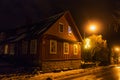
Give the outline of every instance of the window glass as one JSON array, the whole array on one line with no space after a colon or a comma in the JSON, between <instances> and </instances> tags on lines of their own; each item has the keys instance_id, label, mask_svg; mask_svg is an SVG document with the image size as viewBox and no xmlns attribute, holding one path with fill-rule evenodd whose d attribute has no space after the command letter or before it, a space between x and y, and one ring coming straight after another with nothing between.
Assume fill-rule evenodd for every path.
<instances>
[{"instance_id":1,"label":"window glass","mask_svg":"<svg viewBox=\"0 0 120 80\"><path fill-rule=\"evenodd\" d=\"M16 46L14 44L10 44L10 54L13 55L14 55L15 51L14 47Z\"/></svg>"},{"instance_id":2,"label":"window glass","mask_svg":"<svg viewBox=\"0 0 120 80\"><path fill-rule=\"evenodd\" d=\"M57 52L57 41L55 40L50 40L50 54L56 54Z\"/></svg>"},{"instance_id":3,"label":"window glass","mask_svg":"<svg viewBox=\"0 0 120 80\"><path fill-rule=\"evenodd\" d=\"M4 53L7 54L8 54L8 45L5 45L5 49Z\"/></svg>"},{"instance_id":4,"label":"window glass","mask_svg":"<svg viewBox=\"0 0 120 80\"><path fill-rule=\"evenodd\" d=\"M74 47L73 52L74 50L74 55L77 55L78 53L78 45L76 44L74 44L73 49Z\"/></svg>"},{"instance_id":5,"label":"window glass","mask_svg":"<svg viewBox=\"0 0 120 80\"><path fill-rule=\"evenodd\" d=\"M37 40L31 40L30 45L30 54L36 54L37 52Z\"/></svg>"},{"instance_id":6,"label":"window glass","mask_svg":"<svg viewBox=\"0 0 120 80\"><path fill-rule=\"evenodd\" d=\"M64 49L63 48L64 54L69 54L69 43L65 42L64 42L63 46L64 45L63 47Z\"/></svg>"},{"instance_id":7,"label":"window glass","mask_svg":"<svg viewBox=\"0 0 120 80\"><path fill-rule=\"evenodd\" d=\"M63 32L64 28L64 27L63 23L59 23L59 32Z\"/></svg>"},{"instance_id":8,"label":"window glass","mask_svg":"<svg viewBox=\"0 0 120 80\"><path fill-rule=\"evenodd\" d=\"M22 41L22 54L27 54L28 48L28 41Z\"/></svg>"}]
</instances>

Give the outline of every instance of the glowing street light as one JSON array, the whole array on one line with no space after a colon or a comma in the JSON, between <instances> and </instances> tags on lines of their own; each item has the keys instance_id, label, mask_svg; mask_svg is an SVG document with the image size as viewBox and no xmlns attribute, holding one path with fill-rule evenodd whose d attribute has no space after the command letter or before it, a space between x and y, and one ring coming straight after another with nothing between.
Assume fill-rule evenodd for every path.
<instances>
[{"instance_id":1,"label":"glowing street light","mask_svg":"<svg viewBox=\"0 0 120 80\"><path fill-rule=\"evenodd\" d=\"M119 52L120 50L120 48L118 47L113 48L115 49L115 51Z\"/></svg>"},{"instance_id":2,"label":"glowing street light","mask_svg":"<svg viewBox=\"0 0 120 80\"><path fill-rule=\"evenodd\" d=\"M90 29L91 31L95 31L96 30L96 26L94 25L90 25Z\"/></svg>"},{"instance_id":3,"label":"glowing street light","mask_svg":"<svg viewBox=\"0 0 120 80\"><path fill-rule=\"evenodd\" d=\"M120 50L117 46L115 49L115 51L120 51Z\"/></svg>"}]
</instances>

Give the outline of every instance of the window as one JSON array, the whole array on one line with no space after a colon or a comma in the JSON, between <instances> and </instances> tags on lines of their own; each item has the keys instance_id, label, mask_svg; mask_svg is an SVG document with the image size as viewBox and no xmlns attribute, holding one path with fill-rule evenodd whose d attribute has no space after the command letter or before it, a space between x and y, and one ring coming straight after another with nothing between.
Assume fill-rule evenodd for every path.
<instances>
[{"instance_id":1,"label":"window","mask_svg":"<svg viewBox=\"0 0 120 80\"><path fill-rule=\"evenodd\" d=\"M75 44L73 46L74 55L77 55L78 53L78 46L79 45Z\"/></svg>"},{"instance_id":2,"label":"window","mask_svg":"<svg viewBox=\"0 0 120 80\"><path fill-rule=\"evenodd\" d=\"M61 33L62 31L63 33L64 27L63 23L59 23L59 30Z\"/></svg>"},{"instance_id":3,"label":"window","mask_svg":"<svg viewBox=\"0 0 120 80\"><path fill-rule=\"evenodd\" d=\"M57 52L57 41L55 40L50 40L50 54L56 54Z\"/></svg>"},{"instance_id":4,"label":"window","mask_svg":"<svg viewBox=\"0 0 120 80\"><path fill-rule=\"evenodd\" d=\"M30 45L30 54L36 54L37 52L37 40L31 40Z\"/></svg>"},{"instance_id":5,"label":"window","mask_svg":"<svg viewBox=\"0 0 120 80\"><path fill-rule=\"evenodd\" d=\"M64 54L69 54L69 43L65 42L64 42L63 46L64 50L63 48Z\"/></svg>"},{"instance_id":6,"label":"window","mask_svg":"<svg viewBox=\"0 0 120 80\"><path fill-rule=\"evenodd\" d=\"M22 41L22 54L27 54L28 48L28 41Z\"/></svg>"},{"instance_id":7,"label":"window","mask_svg":"<svg viewBox=\"0 0 120 80\"><path fill-rule=\"evenodd\" d=\"M68 35L71 35L72 33L71 27L69 25L68 27Z\"/></svg>"},{"instance_id":8,"label":"window","mask_svg":"<svg viewBox=\"0 0 120 80\"><path fill-rule=\"evenodd\" d=\"M5 49L4 53L7 54L8 54L8 45L5 45Z\"/></svg>"},{"instance_id":9,"label":"window","mask_svg":"<svg viewBox=\"0 0 120 80\"><path fill-rule=\"evenodd\" d=\"M10 44L10 55L14 55L14 51L16 51L14 49L15 45L14 44Z\"/></svg>"}]
</instances>

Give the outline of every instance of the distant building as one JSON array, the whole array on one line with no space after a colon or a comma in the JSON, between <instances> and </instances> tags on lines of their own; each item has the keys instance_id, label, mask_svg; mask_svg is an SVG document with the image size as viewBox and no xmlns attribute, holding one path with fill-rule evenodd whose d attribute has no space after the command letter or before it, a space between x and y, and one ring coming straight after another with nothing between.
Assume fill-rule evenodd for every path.
<instances>
[{"instance_id":1,"label":"distant building","mask_svg":"<svg viewBox=\"0 0 120 80\"><path fill-rule=\"evenodd\" d=\"M2 45L4 45L4 54L14 56L14 60L18 61L18 64L30 65L34 66L32 65L40 66L41 70L42 70L45 72L53 71L57 69L61 69L61 70L66 68L69 69L76 69L80 67L81 53L81 43L82 39L78 29L73 20L71 14L67 11L53 16L44 20L43 20L38 23L21 27L14 30L16 32L13 35L8 37L0 43Z\"/></svg>"}]
</instances>

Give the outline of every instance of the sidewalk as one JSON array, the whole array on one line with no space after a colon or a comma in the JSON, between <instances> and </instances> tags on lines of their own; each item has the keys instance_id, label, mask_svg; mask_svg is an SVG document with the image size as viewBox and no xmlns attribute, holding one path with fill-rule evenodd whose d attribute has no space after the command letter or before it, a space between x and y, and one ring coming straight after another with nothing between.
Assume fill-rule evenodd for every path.
<instances>
[{"instance_id":1,"label":"sidewalk","mask_svg":"<svg viewBox=\"0 0 120 80\"><path fill-rule=\"evenodd\" d=\"M34 76L28 79L31 80L47 80L47 78L50 78L48 80L60 80L67 77L74 76L78 74L81 75L79 74L83 75L90 74L91 73L100 71L100 70L112 67L112 65L108 66L105 66L97 67L82 69L78 69L74 70L64 71L56 73L51 73L39 74Z\"/></svg>"},{"instance_id":2,"label":"sidewalk","mask_svg":"<svg viewBox=\"0 0 120 80\"><path fill-rule=\"evenodd\" d=\"M112 67L112 65L108 66L101 66L90 68L82 69L78 69L66 71L63 71L55 73L51 72L52 73L43 73L45 74L41 73L35 74L22 73L22 74L18 72L19 73L7 74L0 74L0 80L67 80L65 79L77 76L82 76L93 73L98 72L101 70L104 70L108 68Z\"/></svg>"}]
</instances>

